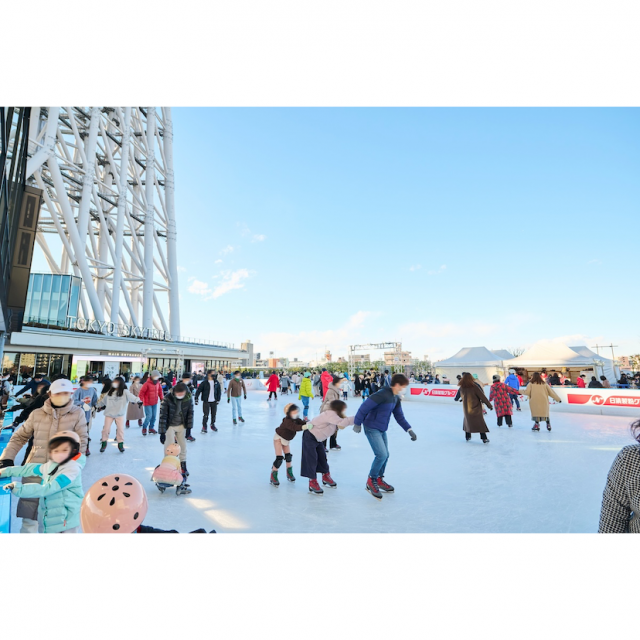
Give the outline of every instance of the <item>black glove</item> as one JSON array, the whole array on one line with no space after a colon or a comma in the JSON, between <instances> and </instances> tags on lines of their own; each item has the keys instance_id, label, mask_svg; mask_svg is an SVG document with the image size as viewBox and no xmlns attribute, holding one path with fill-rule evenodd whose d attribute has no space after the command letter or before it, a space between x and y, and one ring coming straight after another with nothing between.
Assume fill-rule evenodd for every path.
<instances>
[{"instance_id":1,"label":"black glove","mask_svg":"<svg viewBox=\"0 0 640 640\"><path fill-rule=\"evenodd\" d=\"M9 459L3 459L5 460L0 460L0 468L3 468L10 467L14 466L14 461Z\"/></svg>"},{"instance_id":2,"label":"black glove","mask_svg":"<svg viewBox=\"0 0 640 640\"><path fill-rule=\"evenodd\" d=\"M140 408L141 406L142 408L143 404L141 401L137 403Z\"/></svg>"},{"instance_id":3,"label":"black glove","mask_svg":"<svg viewBox=\"0 0 640 640\"><path fill-rule=\"evenodd\" d=\"M166 440L166 434L162 433L161 435L160 433L160 440L161 444L164 444Z\"/></svg>"},{"instance_id":4,"label":"black glove","mask_svg":"<svg viewBox=\"0 0 640 640\"><path fill-rule=\"evenodd\" d=\"M408 433L410 436L412 441L415 441L417 438L417 436L411 428L410 430L409 428Z\"/></svg>"}]
</instances>

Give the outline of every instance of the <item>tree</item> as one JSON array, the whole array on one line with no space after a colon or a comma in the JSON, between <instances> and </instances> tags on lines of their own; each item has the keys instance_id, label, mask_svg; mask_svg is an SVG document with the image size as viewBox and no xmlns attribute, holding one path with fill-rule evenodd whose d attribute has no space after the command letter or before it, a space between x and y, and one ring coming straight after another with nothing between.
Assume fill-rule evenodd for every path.
<instances>
[{"instance_id":1,"label":"tree","mask_svg":"<svg viewBox=\"0 0 640 640\"><path fill-rule=\"evenodd\" d=\"M640 370L640 354L637 354L629 356L629 360L633 371L635 372L639 370Z\"/></svg>"},{"instance_id":2,"label":"tree","mask_svg":"<svg viewBox=\"0 0 640 640\"><path fill-rule=\"evenodd\" d=\"M521 347L512 347L514 348L509 348L506 350L513 354L514 357L518 357L524 353L525 352L525 348Z\"/></svg>"}]
</instances>

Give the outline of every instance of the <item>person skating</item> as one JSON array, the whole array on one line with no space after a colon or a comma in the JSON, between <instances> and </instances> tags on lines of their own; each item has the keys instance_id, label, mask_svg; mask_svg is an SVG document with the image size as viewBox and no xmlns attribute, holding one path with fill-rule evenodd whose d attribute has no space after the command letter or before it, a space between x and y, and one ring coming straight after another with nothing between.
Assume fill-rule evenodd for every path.
<instances>
[{"instance_id":1,"label":"person skating","mask_svg":"<svg viewBox=\"0 0 640 640\"><path fill-rule=\"evenodd\" d=\"M14 432L6 447L0 456L0 467L13 466L13 462L20 449L33 437L33 446L26 463L42 464L47 462L48 442L58 431L75 431L80 439L80 451L86 450L88 440L86 422L83 410L75 405L71 398L74 390L71 382L66 379L57 379L49 386L49 396L42 408L33 411L25 423ZM22 518L21 533L37 533L38 529L37 515L38 511L38 498L23 498L19 500L17 508L17 517ZM40 477L24 477L23 484L40 483Z\"/></svg>"},{"instance_id":2,"label":"person skating","mask_svg":"<svg viewBox=\"0 0 640 640\"><path fill-rule=\"evenodd\" d=\"M111 425L115 422L116 426L116 440L119 450L122 454L125 450L124 445L124 427L128 404L133 402L136 403L140 402L139 398L133 395L126 387L123 377L116 377L112 382L110 388L101 398L98 402L96 407L98 411L105 410L104 424L101 437L101 453L106 450Z\"/></svg>"},{"instance_id":3,"label":"person skating","mask_svg":"<svg viewBox=\"0 0 640 640\"><path fill-rule=\"evenodd\" d=\"M27 484L11 483L4 486L5 491L10 491L19 498L38 499L38 513L43 524L45 533L74 533L78 531L80 508L84 493L82 488L81 473L87 458L80 453L81 440L75 431L62 431L57 433L49 440L47 450L48 461L44 463L31 463L21 466L3 468L0 472L0 477L42 478L39 484L31 483Z\"/></svg>"},{"instance_id":4,"label":"person skating","mask_svg":"<svg viewBox=\"0 0 640 640\"><path fill-rule=\"evenodd\" d=\"M80 407L84 410L87 423L87 432L88 442L90 441L90 431L93 417L97 404L98 397L95 389L92 385L93 381L90 376L85 376L81 378L79 388L75 390L72 399L75 405ZM87 447L85 452L85 456L90 456L89 444L87 442Z\"/></svg>"},{"instance_id":5,"label":"person skating","mask_svg":"<svg viewBox=\"0 0 640 640\"><path fill-rule=\"evenodd\" d=\"M182 469L182 464L179 457L181 452L181 447L175 443L170 443L165 446L164 457L160 464L154 470L152 476L152 480L163 494L167 487L176 487L176 495L184 495L193 493L186 481L186 477Z\"/></svg>"},{"instance_id":6,"label":"person skating","mask_svg":"<svg viewBox=\"0 0 640 640\"><path fill-rule=\"evenodd\" d=\"M400 398L410 383L404 374L394 374L391 379L391 386L384 388L367 398L360 406L355 417L354 432L360 433L363 425L366 436L375 456L369 474L366 485L366 490L377 499L382 499L381 490L390 493L394 491L394 487L387 483L384 479L389 453L387 434L391 416L395 417L396 421L410 436L412 441L416 441L417 437L406 419L402 410Z\"/></svg>"},{"instance_id":7,"label":"person skating","mask_svg":"<svg viewBox=\"0 0 640 640\"><path fill-rule=\"evenodd\" d=\"M101 478L90 487L83 499L80 511L80 519L83 533L178 533L178 530L164 530L142 524L148 513L148 503L146 494L140 482L131 475L116 473ZM193 533L207 533L203 528L190 532ZM214 529L208 533L217 533Z\"/></svg>"},{"instance_id":8,"label":"person skating","mask_svg":"<svg viewBox=\"0 0 640 640\"><path fill-rule=\"evenodd\" d=\"M139 403L131 403L128 407L126 417L125 427L130 429L130 421L137 421L139 427L141 427L145 418L145 414L143 406ZM142 387L142 384L140 380L140 376L135 375L128 390L135 396L139 398L140 391Z\"/></svg>"},{"instance_id":9,"label":"person skating","mask_svg":"<svg viewBox=\"0 0 640 640\"><path fill-rule=\"evenodd\" d=\"M310 399L314 397L311 380L311 373L306 371L300 385L299 394L298 399L302 401L304 409L303 410L303 417L306 422L308 419L308 415Z\"/></svg>"},{"instance_id":10,"label":"person skating","mask_svg":"<svg viewBox=\"0 0 640 640\"><path fill-rule=\"evenodd\" d=\"M326 399L326 395L329 387L332 383L334 376L323 367L321 377L320 375L321 394L323 401Z\"/></svg>"},{"instance_id":11,"label":"person skating","mask_svg":"<svg viewBox=\"0 0 640 640\"><path fill-rule=\"evenodd\" d=\"M549 415L549 396L558 402L562 402L560 398L557 394L542 378L539 372L534 372L530 382L524 390L524 395L528 396L530 400L529 405L531 413L531 417L534 422L534 425L531 430L535 432L540 432L540 422L545 420L548 431L551 431Z\"/></svg>"},{"instance_id":12,"label":"person skating","mask_svg":"<svg viewBox=\"0 0 640 640\"><path fill-rule=\"evenodd\" d=\"M38 386L44 383L48 386L50 386L51 382L45 378L42 373L36 373L32 379L19 391L13 397L17 398L21 395L27 393L32 393L32 395L35 395Z\"/></svg>"},{"instance_id":13,"label":"person skating","mask_svg":"<svg viewBox=\"0 0 640 640\"><path fill-rule=\"evenodd\" d=\"M215 425L217 412L217 407L221 399L222 388L214 370L208 370L206 379L198 386L195 396L195 404L197 405L201 396L203 400L203 417L201 433L207 434L207 423L210 415L210 425L211 431L219 431Z\"/></svg>"},{"instance_id":14,"label":"person skating","mask_svg":"<svg viewBox=\"0 0 640 640\"><path fill-rule=\"evenodd\" d=\"M486 397L482 388L475 380L470 373L464 372L459 385L459 391L460 399L463 405L464 420L463 421L463 429L467 441L470 441L473 433L479 433L483 443L487 444L489 441L486 435L489 431L484 419L484 414L483 405L486 405L491 411L493 407L490 402Z\"/></svg>"},{"instance_id":15,"label":"person skating","mask_svg":"<svg viewBox=\"0 0 640 640\"><path fill-rule=\"evenodd\" d=\"M342 395L342 380L339 376L335 375L331 378L331 383L327 385L323 403L321 405L319 412L321 413L328 410L331 402L335 400L340 400ZM329 440L329 449L341 450L341 448L337 442L337 429Z\"/></svg>"},{"instance_id":16,"label":"person skating","mask_svg":"<svg viewBox=\"0 0 640 640\"><path fill-rule=\"evenodd\" d=\"M299 418L299 407L292 403L288 403L284 409L285 417L280 425L275 431L274 439L273 440L276 457L271 469L270 483L275 486L279 486L278 471L284 460L286 463L286 471L288 480L294 483L295 479L292 468L292 455L290 451L290 443L295 438L296 433L309 428L309 423Z\"/></svg>"},{"instance_id":17,"label":"person skating","mask_svg":"<svg viewBox=\"0 0 640 640\"><path fill-rule=\"evenodd\" d=\"M160 372L154 369L151 374L140 390L139 398L143 403L145 418L142 428L142 435L147 436L147 426L150 434L156 434L157 432L154 428L157 416L157 410L158 402L164 400L164 394L160 382Z\"/></svg>"},{"instance_id":18,"label":"person skating","mask_svg":"<svg viewBox=\"0 0 640 640\"><path fill-rule=\"evenodd\" d=\"M309 491L315 494L322 494L323 490L317 482L317 473L321 473L323 485L334 487L338 486L330 474L330 469L327 461L325 445L327 438L331 437L338 428L342 429L354 424L354 417L345 417L344 413L347 407L346 403L340 400L335 400L329 404L328 410L320 414L307 423L307 429L303 433L302 442L301 475L309 479Z\"/></svg>"},{"instance_id":19,"label":"person skating","mask_svg":"<svg viewBox=\"0 0 640 640\"><path fill-rule=\"evenodd\" d=\"M247 399L245 383L241 376L239 371L235 371L233 377L229 383L227 390L228 403L232 402L232 412L233 424L237 425L236 414L238 420L244 423L245 421L242 416L242 398Z\"/></svg>"},{"instance_id":20,"label":"person skating","mask_svg":"<svg viewBox=\"0 0 640 640\"><path fill-rule=\"evenodd\" d=\"M493 382L490 390L489 401L493 404L497 417L497 425L502 427L503 417L508 427L512 428L512 419L513 407L511 398L518 393L510 386L500 381L500 376L496 374L493 377Z\"/></svg>"},{"instance_id":21,"label":"person skating","mask_svg":"<svg viewBox=\"0 0 640 640\"><path fill-rule=\"evenodd\" d=\"M192 397L184 383L179 382L171 390L163 400L160 409L159 423L160 441L163 446L167 440L170 445L176 440L181 449L179 456L183 474L186 478L189 474L186 463L187 457L187 447L186 432L193 427L193 408Z\"/></svg>"},{"instance_id":22,"label":"person skating","mask_svg":"<svg viewBox=\"0 0 640 640\"><path fill-rule=\"evenodd\" d=\"M521 382L514 369L509 369L509 375L505 379L504 384L505 384L519 392L521 386ZM512 404L515 402L517 411L521 411L518 395L519 393L515 394L510 394L510 400Z\"/></svg>"},{"instance_id":23,"label":"person skating","mask_svg":"<svg viewBox=\"0 0 640 640\"><path fill-rule=\"evenodd\" d=\"M271 401L272 393L277 401L277 392L279 388L280 381L277 375L274 370L267 381L267 388L269 392L267 401Z\"/></svg>"}]
</instances>

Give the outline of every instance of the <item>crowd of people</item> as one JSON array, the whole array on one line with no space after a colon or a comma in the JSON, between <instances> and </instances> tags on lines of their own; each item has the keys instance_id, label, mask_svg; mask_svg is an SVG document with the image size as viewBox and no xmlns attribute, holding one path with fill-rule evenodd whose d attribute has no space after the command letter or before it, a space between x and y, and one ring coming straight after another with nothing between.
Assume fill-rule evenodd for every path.
<instances>
[{"instance_id":1,"label":"crowd of people","mask_svg":"<svg viewBox=\"0 0 640 640\"><path fill-rule=\"evenodd\" d=\"M22 532L37 532L39 525L47 532L106 531L129 532L164 532L142 523L148 507L143 487L133 476L113 474L98 481L85 493L82 488L82 471L90 454L92 423L98 413L104 412L99 452L106 453L109 439L114 436L118 452L125 453L125 437L132 425L139 427L142 437L157 435L164 453L152 476L161 493L172 486L178 495L189 494L187 458L189 444L193 442L194 407L203 401L202 434L217 431L218 405L226 395L234 425L244 422L242 407L247 397L247 385L239 370L230 375L215 370L178 375L152 370L127 382L124 375L100 379L101 389L97 391L94 376L82 376L77 389L64 375L53 376L51 381L36 373L14 397L23 405L10 426L15 430L0 458L0 477L21 478L4 486L19 498L16 515L22 519ZM284 462L287 482L296 482L291 443L298 433L302 434L300 469L311 494L321 495L326 487L338 487L331 474L327 452L341 449L337 432L351 426L356 433L364 432L374 455L364 488L377 500L396 489L385 480L389 449L387 433L392 415L414 442L418 438L403 413L401 399L410 383L426 382L429 377L369 371L351 377L345 373L333 373L325 369L300 373L272 372L266 380L268 404L297 393L300 405L289 401L284 408L284 415L273 436L275 458L271 466L269 482L276 488L281 484L277 474ZM535 372L525 383L513 369L503 381L495 374L487 398L482 381L467 372L457 376L458 390L455 400L462 402L464 435L468 442L476 432L488 444L487 410L496 412L497 425L512 428L513 409L520 411L519 397L527 396L535 432L543 421L550 432L549 399L562 402L552 386L568 384L557 372ZM637 516L640 498L640 444L623 449L612 467L604 492L600 531L640 531ZM348 396L362 399L356 414L346 416ZM312 398L321 398L319 413L310 420L309 407ZM1 378L3 394L11 395L6 376ZM637 377L623 377L619 383L640 384ZM634 436L640 442L640 421L634 424ZM593 376L588 387L605 386ZM15 464L19 452L27 447L21 464ZM432 385L440 383L438 376L431 376Z\"/></svg>"}]
</instances>

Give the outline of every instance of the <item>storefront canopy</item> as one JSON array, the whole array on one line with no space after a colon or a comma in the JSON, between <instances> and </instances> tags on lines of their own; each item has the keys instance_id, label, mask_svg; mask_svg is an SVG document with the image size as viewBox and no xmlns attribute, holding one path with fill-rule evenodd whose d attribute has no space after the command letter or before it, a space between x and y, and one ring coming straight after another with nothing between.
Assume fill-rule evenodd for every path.
<instances>
[{"instance_id":1,"label":"storefront canopy","mask_svg":"<svg viewBox=\"0 0 640 640\"><path fill-rule=\"evenodd\" d=\"M472 347L462 349L453 356L447 359L435 363L436 368L457 368L463 366L469 367L500 366L502 365L503 358L490 351L484 347Z\"/></svg>"}]
</instances>

